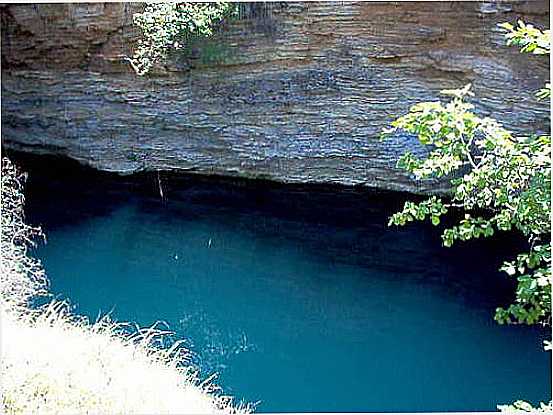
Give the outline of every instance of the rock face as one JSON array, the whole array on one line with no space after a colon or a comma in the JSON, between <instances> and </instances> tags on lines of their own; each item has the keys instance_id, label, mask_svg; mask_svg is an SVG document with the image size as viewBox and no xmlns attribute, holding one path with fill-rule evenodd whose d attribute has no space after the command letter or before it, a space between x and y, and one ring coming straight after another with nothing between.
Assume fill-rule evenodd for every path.
<instances>
[{"instance_id":1,"label":"rock face","mask_svg":"<svg viewBox=\"0 0 553 415\"><path fill-rule=\"evenodd\" d=\"M549 64L545 57L522 55L514 48L506 47L496 23L520 18L546 28L549 17L549 2L543 1L507 3L461 2L381 2L273 3L242 6L241 18L225 23L212 39L193 45L191 56L185 59L177 57L147 77L137 77L126 60L138 35L131 16L143 6L131 3L57 4L18 4L1 6L2 30L2 137L5 148L40 153L62 154L99 169L123 173L145 170L178 170L201 173L263 178L286 182L320 182L363 185L396 190L425 192L434 185L414 182L395 167L396 158L407 149L422 151L410 137L398 137L382 142L377 136L393 117L402 114L415 102L437 99L439 90L473 83L478 111L503 121L511 129L528 132L548 129L548 108L536 102L532 94L548 78Z\"/></svg>"}]
</instances>

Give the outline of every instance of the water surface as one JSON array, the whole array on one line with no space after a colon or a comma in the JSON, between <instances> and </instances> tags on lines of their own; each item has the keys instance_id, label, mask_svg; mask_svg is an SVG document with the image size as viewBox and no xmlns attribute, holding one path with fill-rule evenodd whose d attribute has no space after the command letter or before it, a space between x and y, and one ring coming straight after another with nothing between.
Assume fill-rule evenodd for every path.
<instances>
[{"instance_id":1,"label":"water surface","mask_svg":"<svg viewBox=\"0 0 553 415\"><path fill-rule=\"evenodd\" d=\"M126 178L94 174L82 169L54 170L55 163L32 171L28 188L28 219L43 226L48 242L37 250L51 280L51 290L61 298L70 297L78 312L93 318L110 311L114 318L149 325L163 319L187 345L204 377L216 371L225 393L250 402L259 401L258 412L315 411L494 411L495 405L521 398L536 402L550 399L550 356L541 349L545 331L535 327L498 326L493 320L494 309L512 300L513 282L496 271L504 255L515 253L518 242L504 237L447 249L441 247L438 231L431 226L415 225L400 229L386 227L387 217L403 204L404 196L349 190L289 187L184 177L170 180L162 176L165 200L161 200L156 177Z\"/></svg>"}]
</instances>

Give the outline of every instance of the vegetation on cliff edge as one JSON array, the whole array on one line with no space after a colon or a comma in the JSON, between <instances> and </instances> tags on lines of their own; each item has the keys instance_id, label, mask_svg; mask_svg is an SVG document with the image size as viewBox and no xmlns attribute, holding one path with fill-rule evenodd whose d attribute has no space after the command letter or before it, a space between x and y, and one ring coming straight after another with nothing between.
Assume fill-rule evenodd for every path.
<instances>
[{"instance_id":1,"label":"vegetation on cliff edge","mask_svg":"<svg viewBox=\"0 0 553 415\"><path fill-rule=\"evenodd\" d=\"M162 62L170 51L176 51L183 50L191 37L204 38L212 35L215 25L235 13L236 9L234 4L226 2L213 2L197 3L187 2L181 3L163 2L161 3L147 3L142 12L134 14L133 19L134 23L141 30L142 34L130 63L137 74L142 75L147 73L158 63Z\"/></svg>"},{"instance_id":2,"label":"vegetation on cliff edge","mask_svg":"<svg viewBox=\"0 0 553 415\"><path fill-rule=\"evenodd\" d=\"M506 308L498 307L494 318L500 323L551 324L551 139L549 135L530 134L526 136L516 136L494 119L476 115L467 98L473 95L468 85L461 89L441 92L451 99L447 102L427 102L414 105L407 114L395 120L384 135L401 130L417 136L420 143L430 147L427 158L418 158L409 152L400 158L398 165L414 175L418 179L450 177L451 199L433 196L419 203L406 202L402 211L395 213L390 219L389 225L402 225L415 220L429 220L434 225L440 225L442 216L453 210L465 211L464 217L456 225L446 228L442 235L444 246L450 246L455 242L490 236L502 231L518 230L528 239L528 250L519 254L514 260L504 262L501 270L517 278L515 302ZM507 44L519 46L523 52L541 55L550 55L550 32L519 21L516 27L507 23L500 25L506 32ZM534 409L528 402L518 401L511 405L498 406L501 411L516 414L533 412L546 413L553 409L550 402ZM538 99L550 98L551 87L549 81L536 94ZM546 341L546 349L551 351L551 343Z\"/></svg>"},{"instance_id":3,"label":"vegetation on cliff edge","mask_svg":"<svg viewBox=\"0 0 553 415\"><path fill-rule=\"evenodd\" d=\"M480 117L473 111L474 106L466 101L473 94L468 85L461 89L441 92L450 98L449 102L427 102L414 105L407 114L395 120L385 134L401 130L417 136L420 143L430 147L427 158L418 158L408 152L400 158L398 165L411 173L419 180L438 177L451 177L451 199L433 196L419 203L407 202L402 210L391 217L390 224L402 225L415 220L430 220L433 225L439 225L442 216L455 209L465 212L464 218L455 225L444 230L442 235L444 246L450 246L456 241L491 236L498 232L516 230L528 238L528 250L512 260L504 262L501 270L517 278L516 301L506 308L498 308L495 317L499 323L551 323L551 253L550 244L551 220L551 138L547 135L516 136L491 117ZM501 25L507 32L508 43L521 46L523 51L538 54L549 54L549 31L542 31L520 22L516 29L508 24ZM548 83L538 94L539 98L550 97L550 87Z\"/></svg>"}]
</instances>

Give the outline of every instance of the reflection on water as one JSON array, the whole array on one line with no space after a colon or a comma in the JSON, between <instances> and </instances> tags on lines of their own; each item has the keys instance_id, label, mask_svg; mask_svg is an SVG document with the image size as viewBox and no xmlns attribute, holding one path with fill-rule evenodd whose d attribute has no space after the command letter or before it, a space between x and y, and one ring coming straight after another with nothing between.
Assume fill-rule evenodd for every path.
<instances>
[{"instance_id":1,"label":"reflection on water","mask_svg":"<svg viewBox=\"0 0 553 415\"><path fill-rule=\"evenodd\" d=\"M387 217L402 204L401 196L360 192L246 184L187 178L164 182L167 200L161 202L152 180L98 176L85 172L32 172L28 189L29 219L43 226L49 242L38 250L57 295L70 297L80 312L96 319L99 311L112 313L115 318L149 325L163 319L193 352L192 361L201 368L204 377L215 371L225 393L250 401L260 401L258 411L494 411L495 405L519 399L550 400L550 356L541 349L546 332L535 327L503 327L493 321L494 308L512 301L513 283L496 271L503 256L515 253L517 241L498 240L477 242L450 249L441 248L438 231L428 226L416 225L401 229L387 228Z\"/></svg>"}]
</instances>

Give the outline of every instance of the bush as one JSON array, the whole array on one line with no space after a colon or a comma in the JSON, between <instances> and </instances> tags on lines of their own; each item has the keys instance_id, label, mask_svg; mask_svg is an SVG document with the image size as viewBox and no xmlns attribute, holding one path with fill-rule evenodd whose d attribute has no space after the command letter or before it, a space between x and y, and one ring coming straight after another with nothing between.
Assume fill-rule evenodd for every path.
<instances>
[{"instance_id":1,"label":"bush","mask_svg":"<svg viewBox=\"0 0 553 415\"><path fill-rule=\"evenodd\" d=\"M231 3L221 2L194 3L188 2L182 3L164 2L160 3L150 3L146 4L144 11L133 16L133 22L141 29L142 37L138 40L138 45L130 62L137 74L143 75L150 71L155 64L165 59L169 51L182 51L190 37L206 37L212 35L214 26L225 18L233 14L236 10L235 5Z\"/></svg>"}]
</instances>

